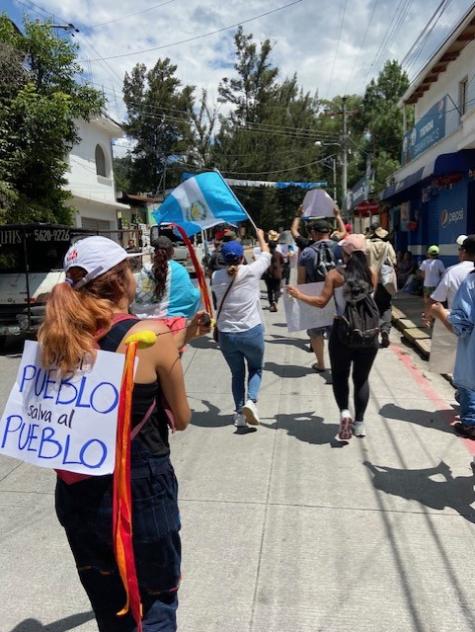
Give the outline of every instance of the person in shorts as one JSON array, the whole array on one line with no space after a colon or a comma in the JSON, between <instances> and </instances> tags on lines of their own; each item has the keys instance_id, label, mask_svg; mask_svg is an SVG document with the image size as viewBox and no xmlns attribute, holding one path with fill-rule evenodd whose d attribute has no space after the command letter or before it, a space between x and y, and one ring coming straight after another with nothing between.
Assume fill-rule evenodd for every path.
<instances>
[{"instance_id":1,"label":"person in shorts","mask_svg":"<svg viewBox=\"0 0 475 632\"><path fill-rule=\"evenodd\" d=\"M439 247L436 245L431 245L427 251L427 258L420 265L419 270L423 276L423 290L424 302L426 306L429 304L429 298L439 284L445 272L445 267L442 261L438 258L439 254Z\"/></svg>"}]
</instances>

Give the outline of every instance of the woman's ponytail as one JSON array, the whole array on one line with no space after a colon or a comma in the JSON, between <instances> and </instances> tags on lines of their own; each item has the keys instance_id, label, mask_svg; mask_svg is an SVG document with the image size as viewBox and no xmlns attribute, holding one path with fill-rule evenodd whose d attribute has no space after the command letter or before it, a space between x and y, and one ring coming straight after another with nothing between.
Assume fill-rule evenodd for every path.
<instances>
[{"instance_id":1,"label":"woman's ponytail","mask_svg":"<svg viewBox=\"0 0 475 632\"><path fill-rule=\"evenodd\" d=\"M165 294L168 271L168 267L169 253L167 249L163 248L157 248L155 251L153 263L153 272L155 280L155 299L160 302Z\"/></svg>"},{"instance_id":2,"label":"woman's ponytail","mask_svg":"<svg viewBox=\"0 0 475 632\"><path fill-rule=\"evenodd\" d=\"M43 367L57 367L62 375L75 370L83 360L94 361L97 348L97 337L100 331L107 331L111 326L113 315L113 307L128 293L128 283L127 278L128 264L125 260L106 273L79 289L74 289L74 285L84 276L85 271L76 268L71 270L71 276L65 282L57 284L50 293L46 305L45 319L38 332L38 339L42 346L41 353Z\"/></svg>"}]
</instances>

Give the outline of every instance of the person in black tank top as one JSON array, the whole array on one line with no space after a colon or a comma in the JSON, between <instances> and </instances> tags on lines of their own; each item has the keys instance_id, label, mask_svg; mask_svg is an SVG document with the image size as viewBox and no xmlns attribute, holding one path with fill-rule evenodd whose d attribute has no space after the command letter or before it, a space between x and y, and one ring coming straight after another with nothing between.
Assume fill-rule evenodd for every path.
<instances>
[{"instance_id":1,"label":"person in black tank top","mask_svg":"<svg viewBox=\"0 0 475 632\"><path fill-rule=\"evenodd\" d=\"M182 335L172 336L167 328L158 321L140 321L127 313L135 292L135 282L127 261L127 252L114 242L102 237L90 237L76 243L67 253L65 259L66 281L55 286L48 300L45 319L38 336L42 350L42 361L45 367L57 367L62 372L74 371L84 358L93 358L97 348L124 353L123 339L131 332L150 329L157 334L157 342L151 347L139 351L132 402L132 425L139 428L131 443L131 482L133 509L133 542L139 586L143 608L143 632L172 632L176 630L177 593L181 570L180 519L177 500L178 486L170 458L169 419L177 430L185 430L191 415L187 401L178 348L205 329L200 330L201 311ZM114 556L112 535L112 475L90 477L68 485L59 472L55 495L57 517L65 530L81 581L91 602L100 632L135 632L136 625L131 615L116 616L125 604L125 593Z\"/></svg>"}]
</instances>

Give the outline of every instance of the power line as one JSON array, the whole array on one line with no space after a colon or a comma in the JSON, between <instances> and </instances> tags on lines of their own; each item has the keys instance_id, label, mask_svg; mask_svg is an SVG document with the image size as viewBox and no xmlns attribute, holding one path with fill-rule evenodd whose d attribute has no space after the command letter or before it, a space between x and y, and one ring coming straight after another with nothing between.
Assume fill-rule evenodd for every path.
<instances>
[{"instance_id":1,"label":"power line","mask_svg":"<svg viewBox=\"0 0 475 632\"><path fill-rule=\"evenodd\" d=\"M143 10L138 11L109 20L91 25L87 27L92 29L97 28L114 23L139 15L149 12L164 6L170 4L176 0L166 0L166 1Z\"/></svg>"},{"instance_id":2,"label":"power line","mask_svg":"<svg viewBox=\"0 0 475 632\"><path fill-rule=\"evenodd\" d=\"M328 95L331 85L333 77L335 63L339 50L343 29L346 12L348 0L344 0L342 8L342 13L337 44L335 48L334 54L333 58L329 77L326 92L327 96Z\"/></svg>"},{"instance_id":3,"label":"power line","mask_svg":"<svg viewBox=\"0 0 475 632\"><path fill-rule=\"evenodd\" d=\"M201 39L235 28L239 26L291 7L306 1L304 0L292 0L294 1L260 14L210 32L204 33L181 40L173 42L163 45L146 49L142 49L120 54L100 58L103 60L117 59L159 50L178 45L184 44ZM88 61L92 62L97 61L96 59L89 59Z\"/></svg>"},{"instance_id":4,"label":"power line","mask_svg":"<svg viewBox=\"0 0 475 632\"><path fill-rule=\"evenodd\" d=\"M372 0L372 6L370 11L362 41L360 48L360 57L365 51L365 47L367 38L371 24L372 24L377 4L377 0ZM345 87L344 94L347 94L352 74L351 69L350 70L348 76L347 82ZM357 75L364 67L360 64Z\"/></svg>"}]
</instances>

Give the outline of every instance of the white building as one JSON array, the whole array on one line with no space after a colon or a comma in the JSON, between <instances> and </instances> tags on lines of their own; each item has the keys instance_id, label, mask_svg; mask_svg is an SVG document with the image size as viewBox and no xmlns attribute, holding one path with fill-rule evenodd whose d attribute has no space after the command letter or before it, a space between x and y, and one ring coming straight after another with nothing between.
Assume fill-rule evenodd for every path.
<instances>
[{"instance_id":1,"label":"white building","mask_svg":"<svg viewBox=\"0 0 475 632\"><path fill-rule=\"evenodd\" d=\"M75 226L92 230L116 230L118 226L118 220L122 213L128 215L131 207L117 202L113 175L112 148L112 140L124 136L122 128L110 118L103 116L87 122L83 121L78 123L78 134L81 140L72 149L68 158L70 168L67 175L68 181L67 189L71 191L73 197L70 204L76 209Z\"/></svg>"},{"instance_id":2,"label":"white building","mask_svg":"<svg viewBox=\"0 0 475 632\"><path fill-rule=\"evenodd\" d=\"M420 72L401 99L400 107L414 106L415 126L405 134L402 160L403 166L393 174L391 185L382 193L382 199L390 208L392 226L396 234L397 247L401 250L409 249L414 255L422 255L429 244L439 244L442 256L450 263L456 259L457 250L455 240L458 235L475 233L475 183L473 178L475 162L475 7L473 4L453 31Z\"/></svg>"}]
</instances>

